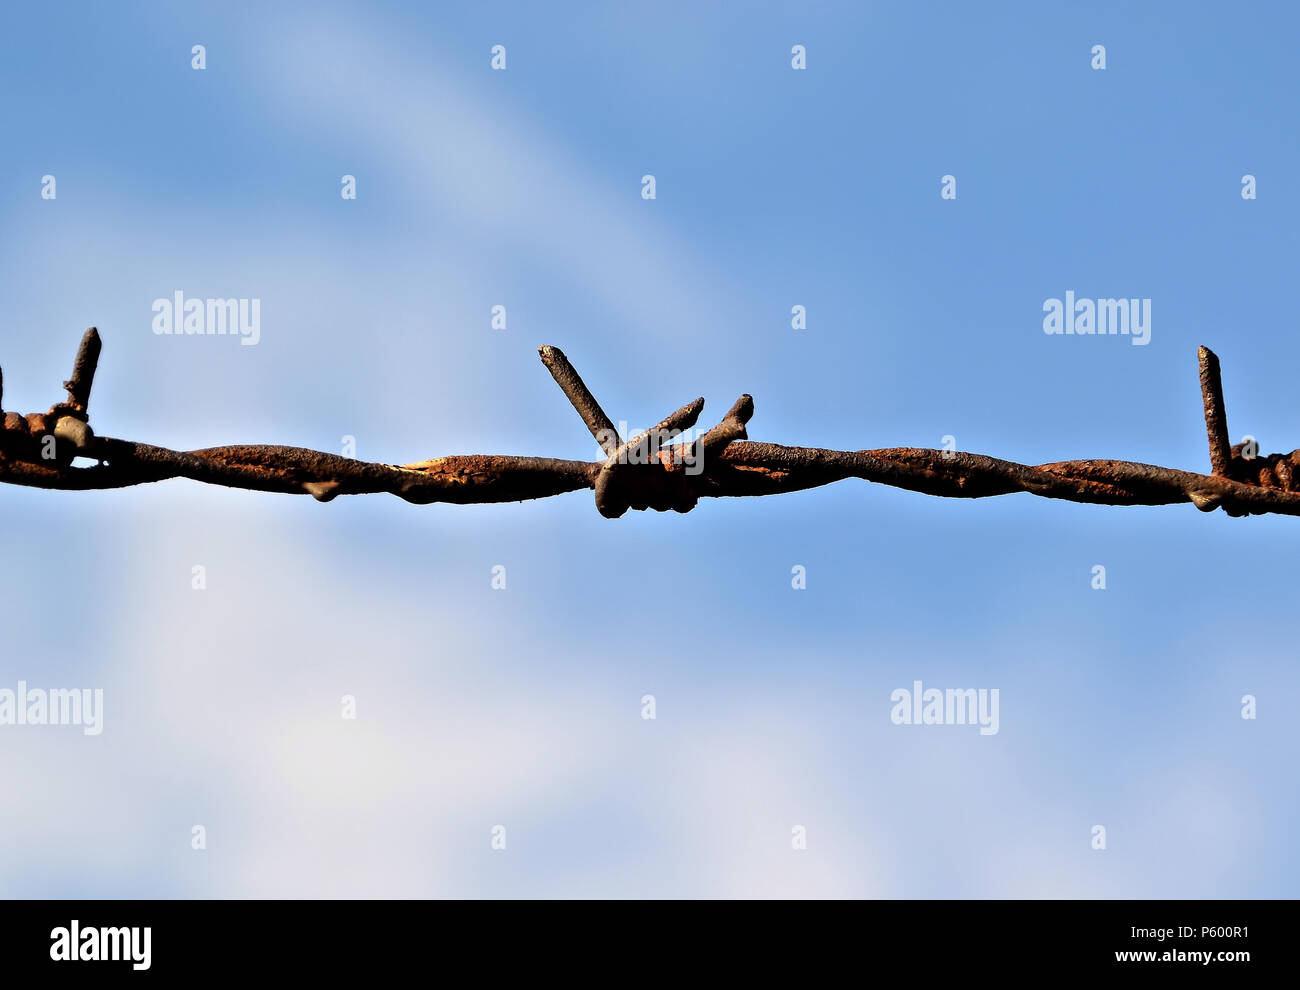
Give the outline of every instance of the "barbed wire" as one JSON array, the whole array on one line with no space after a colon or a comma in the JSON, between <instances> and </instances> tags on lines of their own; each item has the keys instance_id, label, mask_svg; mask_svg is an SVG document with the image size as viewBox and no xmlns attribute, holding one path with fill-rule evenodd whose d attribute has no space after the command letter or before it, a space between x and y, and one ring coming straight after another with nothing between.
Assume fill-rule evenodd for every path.
<instances>
[{"instance_id":1,"label":"barbed wire","mask_svg":"<svg viewBox=\"0 0 1300 990\"><path fill-rule=\"evenodd\" d=\"M1212 475L1106 458L1032 465L954 450L900 448L848 451L748 442L746 426L754 409L751 396L740 397L719 424L693 440L671 443L693 428L705 405L702 397L687 404L644 433L624 440L564 354L556 347L540 347L540 358L602 449L605 458L592 462L508 455L452 455L404 465L374 463L303 448L273 445L238 445L183 451L95 435L89 424L89 398L102 346L97 329L89 328L82 338L64 400L42 414L4 413L0 439L0 482L56 490L106 490L180 478L233 488L310 495L322 502L344 495L388 493L413 503L487 503L529 500L593 488L599 513L614 519L629 509L689 512L702 497L747 497L793 492L856 478L941 497L980 498L1020 492L1077 502L1122 505L1164 505L1189 501L1203 512L1221 508L1231 516L1272 513L1300 515L1300 451L1256 457L1252 444L1230 445L1218 358L1204 346L1197 351ZM3 409L3 374L0 370L0 405Z\"/></svg>"}]
</instances>

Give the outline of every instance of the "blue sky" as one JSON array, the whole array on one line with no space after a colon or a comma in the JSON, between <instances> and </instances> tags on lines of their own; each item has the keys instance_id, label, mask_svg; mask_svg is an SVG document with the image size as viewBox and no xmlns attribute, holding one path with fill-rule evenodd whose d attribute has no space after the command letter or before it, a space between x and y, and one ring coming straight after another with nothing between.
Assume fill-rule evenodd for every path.
<instances>
[{"instance_id":1,"label":"blue sky","mask_svg":"<svg viewBox=\"0 0 1300 990\"><path fill-rule=\"evenodd\" d=\"M90 412L98 433L186 448L245 441L297 444L395 463L466 451L594 458L596 448L536 357L538 344L563 347L613 418L644 427L699 394L711 423L744 391L754 395L753 440L851 449L943 443L1030 463L1096 455L1207 470L1195 347L1222 357L1230 431L1275 452L1300 442L1290 370L1300 357L1291 284L1297 249L1296 10L1285 4L759 4L755 5L312 5L18 6L0 43L0 279L5 409L43 410L57 399L82 329L98 325L106 343ZM414 507L380 495L328 503L171 483L115 493L59 494L4 487L1 683L104 689L105 730L0 725L0 891L9 896L1294 897L1300 866L1288 826L1296 817L1295 521L1166 508L1089 507L1030 497L951 501L854 482L778 498L704 502L694 513L600 518L587 492L524 505ZM174 293L261 299L261 342L153 335L151 305ZM1065 294L1152 299L1152 341L1044 335L1042 305ZM890 693L917 680L938 688L998 688L1001 728L892 725ZM791 306L807 307L808 330L790 329ZM492 306L507 306L508 329L490 329ZM956 176L957 199L940 199L941 176ZM356 176L357 199L339 197L342 175Z\"/></svg>"}]
</instances>

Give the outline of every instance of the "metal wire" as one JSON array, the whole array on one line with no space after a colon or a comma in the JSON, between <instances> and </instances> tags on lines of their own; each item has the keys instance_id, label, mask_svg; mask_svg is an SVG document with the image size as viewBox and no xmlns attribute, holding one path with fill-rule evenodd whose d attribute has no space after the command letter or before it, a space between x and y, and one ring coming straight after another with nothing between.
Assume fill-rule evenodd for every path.
<instances>
[{"instance_id":1,"label":"metal wire","mask_svg":"<svg viewBox=\"0 0 1300 990\"><path fill-rule=\"evenodd\" d=\"M1032 466L973 453L910 448L845 451L745 442L754 401L743 395L719 424L695 441L663 445L653 442L694 425L705 400L690 402L641 436L623 441L570 362L557 347L539 348L542 360L602 448L605 459L591 462L502 455L455 455L404 465L372 463L308 449L270 445L243 445L181 451L95 435L88 423L88 403L102 343L95 327L84 334L64 400L44 414L5 413L0 434L0 482L47 489L104 490L180 478L233 488L308 495L325 502L338 496L387 492L413 503L490 503L542 498L582 489L594 489L599 513L612 519L631 509L690 511L701 497L749 497L809 489L852 477L937 496L979 498L1019 492L1078 502L1121 505L1162 505L1189 501L1204 512L1220 508L1234 516L1271 513L1300 515L1300 452L1250 457L1241 445L1229 446L1218 358L1205 347L1199 349L1200 378L1212 469L1209 475L1127 461L1100 459L1065 461ZM74 457L95 460L92 466L74 465ZM649 456L628 456L640 444Z\"/></svg>"}]
</instances>

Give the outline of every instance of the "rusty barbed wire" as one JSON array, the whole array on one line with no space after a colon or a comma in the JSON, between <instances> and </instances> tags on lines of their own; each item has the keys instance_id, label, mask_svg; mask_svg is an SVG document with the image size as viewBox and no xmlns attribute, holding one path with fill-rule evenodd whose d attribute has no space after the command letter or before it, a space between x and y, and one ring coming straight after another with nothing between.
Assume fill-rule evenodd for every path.
<instances>
[{"instance_id":1,"label":"rusty barbed wire","mask_svg":"<svg viewBox=\"0 0 1300 990\"><path fill-rule=\"evenodd\" d=\"M704 407L703 397L686 404L647 432L623 440L563 352L553 347L539 348L541 359L600 446L605 458L592 462L509 455L452 455L404 465L373 463L303 448L272 445L240 445L181 451L95 435L89 424L88 403L101 349L99 332L91 327L83 336L64 400L43 414L4 413L0 439L0 482L56 490L105 490L180 478L233 488L310 495L322 502L341 496L387 492L412 503L485 503L530 500L593 488L598 512L613 519L630 509L689 512L701 497L749 497L797 491L856 478L941 497L980 498L1020 492L1078 502L1121 505L1164 505L1189 501L1203 512L1221 508L1231 516L1273 513L1300 515L1300 451L1256 457L1241 444L1230 446L1218 359L1207 347L1198 348L1199 368L1212 475L1111 459L1070 460L1032 466L973 453L914 448L845 451L748 442L746 426L754 411L752 397L741 396L719 424L692 441L663 445L695 425ZM0 410L3 406L3 374L0 370ZM80 467L78 458L97 462Z\"/></svg>"}]
</instances>

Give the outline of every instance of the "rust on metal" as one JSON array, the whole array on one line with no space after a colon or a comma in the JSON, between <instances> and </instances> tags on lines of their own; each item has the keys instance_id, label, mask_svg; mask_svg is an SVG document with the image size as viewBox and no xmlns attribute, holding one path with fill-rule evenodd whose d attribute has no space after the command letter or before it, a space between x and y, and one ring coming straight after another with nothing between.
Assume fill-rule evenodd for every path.
<instances>
[{"instance_id":1,"label":"rust on metal","mask_svg":"<svg viewBox=\"0 0 1300 990\"><path fill-rule=\"evenodd\" d=\"M784 446L747 440L747 425L755 410L751 396L742 396L717 425L697 439L664 446L659 442L695 425L705 400L688 403L645 433L623 441L581 377L558 347L539 348L541 359L602 449L603 459L593 462L507 455L452 455L401 465L368 462L303 448L273 445L238 445L182 451L94 435L88 424L88 404L102 344L93 327L82 338L65 400L44 413L4 412L0 437L0 482L58 490L106 490L178 478L242 489L308 495L325 502L340 496L387 492L412 503L495 503L543 498L583 489L594 490L599 513L616 518L629 509L688 512L704 497L746 497L794 492L855 478L941 497L982 498L1019 492L1084 503L1123 505L1160 505L1190 502L1203 512L1220 508L1234 516L1271 513L1300 515L1300 451L1246 458L1243 445L1229 445L1219 360L1207 347L1197 351L1212 473L1208 475L1134 462L1100 459L1063 461L1031 466L974 453L900 447L853 451ZM94 465L76 466L74 456L95 460Z\"/></svg>"},{"instance_id":2,"label":"rust on metal","mask_svg":"<svg viewBox=\"0 0 1300 990\"><path fill-rule=\"evenodd\" d=\"M1227 427L1225 406L1222 389L1220 364L1217 355L1202 345L1198 350L1199 374L1212 470L1215 475L1227 476L1233 456Z\"/></svg>"},{"instance_id":3,"label":"rust on metal","mask_svg":"<svg viewBox=\"0 0 1300 990\"><path fill-rule=\"evenodd\" d=\"M72 377L63 384L69 395L65 404L68 411L83 419L87 417L90 394L102 346L101 340L96 328L92 327L85 331L75 358Z\"/></svg>"},{"instance_id":4,"label":"rust on metal","mask_svg":"<svg viewBox=\"0 0 1300 990\"><path fill-rule=\"evenodd\" d=\"M545 345L538 348L542 362L585 423L592 435L608 456L612 455L619 445L617 430L562 351L556 347Z\"/></svg>"}]
</instances>

